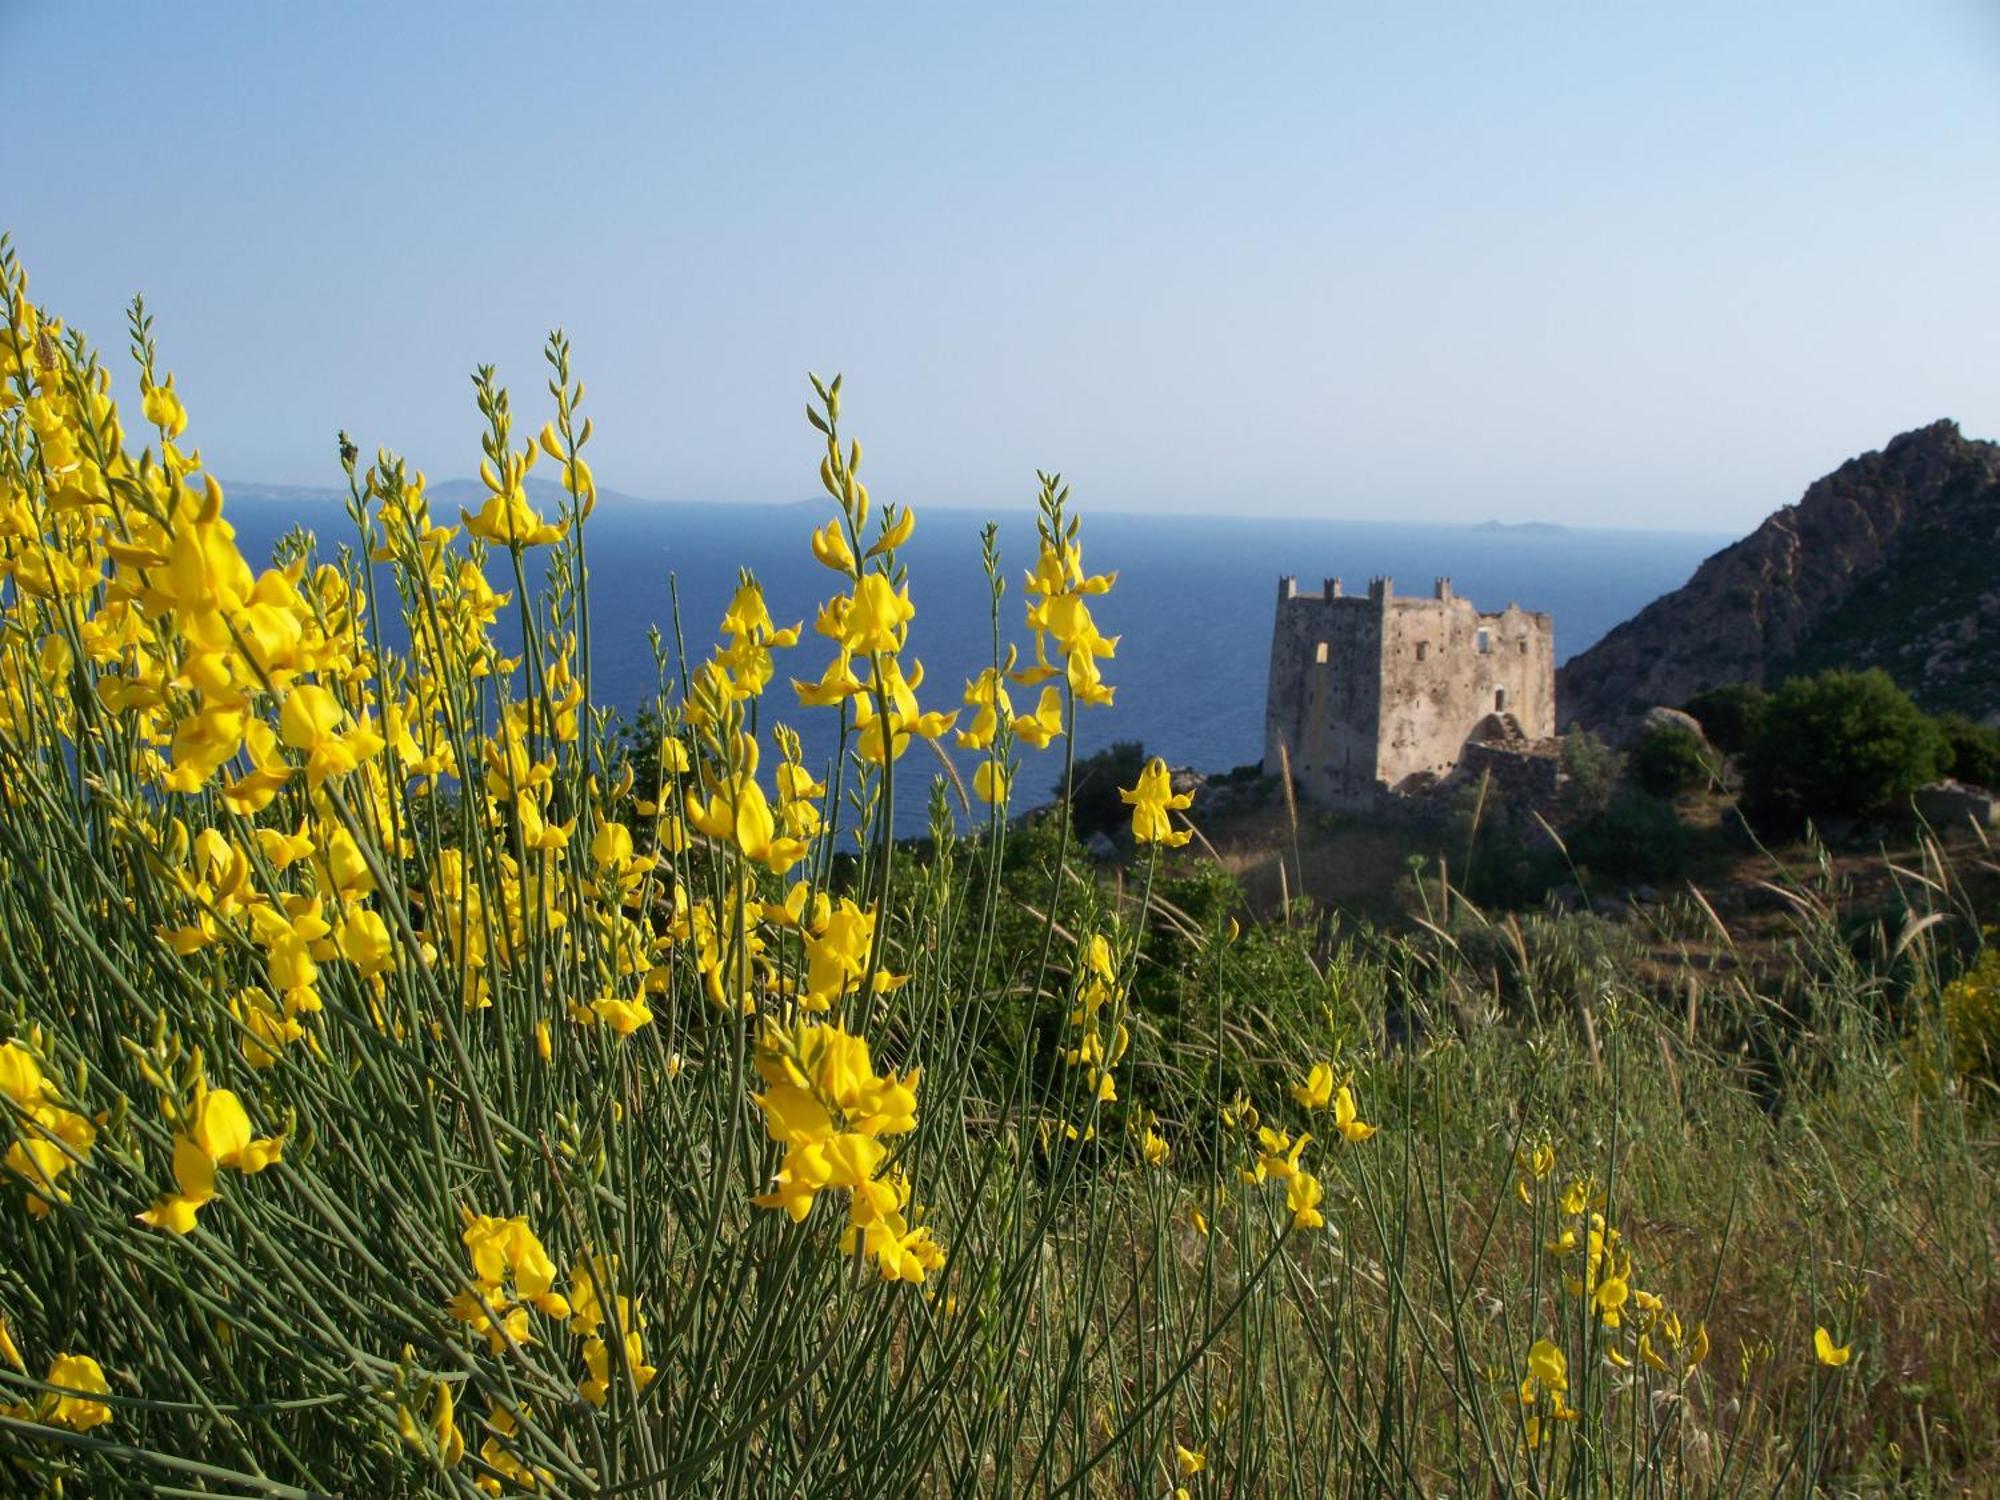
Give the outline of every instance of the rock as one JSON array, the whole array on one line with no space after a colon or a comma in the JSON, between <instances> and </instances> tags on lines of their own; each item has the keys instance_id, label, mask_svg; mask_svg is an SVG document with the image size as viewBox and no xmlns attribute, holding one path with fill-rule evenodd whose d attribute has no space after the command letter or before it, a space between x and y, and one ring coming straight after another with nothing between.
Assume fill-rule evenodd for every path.
<instances>
[{"instance_id":1,"label":"rock","mask_svg":"<svg viewBox=\"0 0 2000 1500\"><path fill-rule=\"evenodd\" d=\"M1926 821L1936 827L1962 827L1968 820L1982 828L2000 827L2000 794L1952 780L1946 780L1919 787L1913 799L1917 813Z\"/></svg>"},{"instance_id":2,"label":"rock","mask_svg":"<svg viewBox=\"0 0 2000 1500\"><path fill-rule=\"evenodd\" d=\"M1677 729L1686 731L1705 743L1707 738L1700 722L1687 712L1660 704L1648 710L1641 721L1641 732L1648 732L1664 729Z\"/></svg>"},{"instance_id":3,"label":"rock","mask_svg":"<svg viewBox=\"0 0 2000 1500\"><path fill-rule=\"evenodd\" d=\"M1790 675L1835 666L1882 666L1927 710L1959 709L1977 720L2000 713L2000 675L1989 670L2000 641L2000 621L1984 604L1993 580L1994 537L2000 532L2000 444L1966 439L1952 421L1941 421L1892 439L1883 449L1851 460L1807 489L1801 500L1774 513L1755 532L1705 561L1686 586L1658 600L1563 666L1557 676L1558 722L1577 722L1617 742L1630 739L1656 704L1682 704L1704 689L1740 682L1770 686Z\"/></svg>"},{"instance_id":4,"label":"rock","mask_svg":"<svg viewBox=\"0 0 2000 1500\"><path fill-rule=\"evenodd\" d=\"M1101 862L1113 859L1117 856L1117 846L1107 834L1100 830L1092 834L1084 846L1086 853L1092 858Z\"/></svg>"},{"instance_id":5,"label":"rock","mask_svg":"<svg viewBox=\"0 0 2000 1500\"><path fill-rule=\"evenodd\" d=\"M1659 892L1649 884L1641 884L1634 887L1629 894L1633 900L1642 905L1655 905L1659 900Z\"/></svg>"}]
</instances>

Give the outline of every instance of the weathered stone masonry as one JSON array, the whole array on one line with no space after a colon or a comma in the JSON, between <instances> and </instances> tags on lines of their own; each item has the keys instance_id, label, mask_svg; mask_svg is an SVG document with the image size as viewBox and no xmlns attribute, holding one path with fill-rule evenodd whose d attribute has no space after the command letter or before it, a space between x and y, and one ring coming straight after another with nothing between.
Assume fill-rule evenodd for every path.
<instances>
[{"instance_id":1,"label":"weathered stone masonry","mask_svg":"<svg viewBox=\"0 0 2000 1500\"><path fill-rule=\"evenodd\" d=\"M1280 579L1268 685L1264 771L1279 774L1281 745L1289 754L1291 775L1301 795L1324 805L1354 807L1371 805L1384 787L1394 791L1415 777L1446 774L1457 764L1467 740L1507 734L1540 741L1556 733L1552 617L1510 606L1498 614L1483 614L1453 593L1449 579L1439 579L1431 598L1398 598L1388 578L1371 579L1366 596L1346 596L1338 579L1326 579L1322 593L1301 595L1294 577Z\"/></svg>"}]
</instances>

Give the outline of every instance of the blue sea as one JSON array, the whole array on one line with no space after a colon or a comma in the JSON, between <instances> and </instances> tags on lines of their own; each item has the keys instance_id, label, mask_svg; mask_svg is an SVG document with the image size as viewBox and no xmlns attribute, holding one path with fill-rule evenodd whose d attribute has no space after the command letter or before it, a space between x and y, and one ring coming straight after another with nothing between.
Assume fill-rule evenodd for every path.
<instances>
[{"instance_id":1,"label":"blue sea","mask_svg":"<svg viewBox=\"0 0 2000 1500\"><path fill-rule=\"evenodd\" d=\"M1732 539L1714 534L1585 529L1499 528L1376 521L1085 513L1082 540L1087 568L1118 573L1117 587L1092 605L1103 632L1121 637L1115 658L1102 664L1117 693L1115 707L1081 715L1079 753L1135 739L1173 764L1216 773L1260 757L1267 661L1278 577L1296 573L1303 592L1336 575L1360 592L1371 575L1389 575L1400 592L1428 594L1440 574L1483 610L1518 605L1553 614L1558 660L1579 652L1656 597L1683 584L1700 561ZM677 588L687 648L696 659L706 654L742 567L757 574L778 624L806 623L800 646L781 655L766 711L803 731L809 756L820 763L833 754L832 711L800 709L784 678L818 678L830 651L809 626L837 582L807 551L807 532L831 513L827 507L630 502L600 506L589 523L594 690L598 702L629 710L649 701L655 680L647 630L656 624L673 644L670 579ZM905 552L916 608L910 650L925 666L924 707L958 707L965 681L991 660L989 598L980 560L980 512L929 508ZM327 551L352 534L337 505L327 502L282 503L245 498L229 507L246 555L261 563L276 536L298 524L313 529ZM995 514L1008 587L1002 603L1003 638L1033 654L1022 620L1022 576L1036 551L1032 511ZM913 746L898 782L898 832L920 833L935 758ZM1026 752L1015 805L1042 802L1061 765L1053 754ZM959 753L967 783L975 758Z\"/></svg>"}]
</instances>

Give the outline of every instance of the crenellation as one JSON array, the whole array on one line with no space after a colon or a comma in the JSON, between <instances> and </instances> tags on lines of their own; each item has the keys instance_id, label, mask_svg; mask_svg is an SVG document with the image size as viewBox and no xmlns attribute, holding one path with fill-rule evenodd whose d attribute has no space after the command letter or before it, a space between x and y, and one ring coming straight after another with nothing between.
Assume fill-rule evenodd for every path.
<instances>
[{"instance_id":1,"label":"crenellation","mask_svg":"<svg viewBox=\"0 0 2000 1500\"><path fill-rule=\"evenodd\" d=\"M1543 740L1555 734L1553 625L1550 616L1510 605L1499 613L1481 613L1439 576L1432 597L1396 597L1389 577L1374 576L1365 601L1343 597L1338 579L1326 579L1319 595L1300 595L1289 577L1281 583L1267 689L1265 770L1273 775L1286 762L1302 796L1333 806L1369 806L1381 792L1452 771L1471 742L1495 738Z\"/></svg>"}]
</instances>

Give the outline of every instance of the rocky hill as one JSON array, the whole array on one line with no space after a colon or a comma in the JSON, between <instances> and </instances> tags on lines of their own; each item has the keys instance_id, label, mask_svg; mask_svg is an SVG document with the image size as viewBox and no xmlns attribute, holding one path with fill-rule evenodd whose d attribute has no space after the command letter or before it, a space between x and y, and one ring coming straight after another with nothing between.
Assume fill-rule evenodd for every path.
<instances>
[{"instance_id":1,"label":"rocky hill","mask_svg":"<svg viewBox=\"0 0 2000 1500\"><path fill-rule=\"evenodd\" d=\"M1884 449L1850 460L1741 540L1706 560L1685 587L1658 600L1561 668L1557 686L1559 719L1623 739L1653 705L1679 705L1704 688L1742 681L1771 685L1792 674L1834 666L1882 666L1924 706L2000 721L2000 443L1968 439L1947 419L1895 437Z\"/></svg>"}]
</instances>

